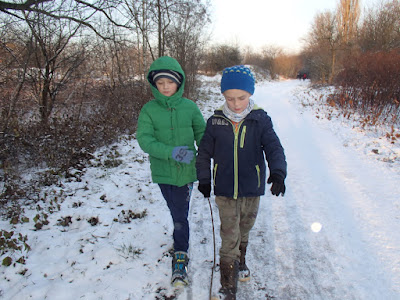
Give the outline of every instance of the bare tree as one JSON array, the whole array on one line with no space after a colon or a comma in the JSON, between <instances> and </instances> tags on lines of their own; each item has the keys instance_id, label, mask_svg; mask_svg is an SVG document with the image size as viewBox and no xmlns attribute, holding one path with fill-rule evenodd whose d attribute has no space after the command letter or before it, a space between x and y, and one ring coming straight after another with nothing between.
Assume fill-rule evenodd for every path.
<instances>
[{"instance_id":1,"label":"bare tree","mask_svg":"<svg viewBox=\"0 0 400 300\"><path fill-rule=\"evenodd\" d=\"M284 52L283 51L282 48L275 46L264 46L262 50L262 58L263 64L264 65L260 66L269 71L271 78L273 79L277 76L277 72L275 59L280 55Z\"/></svg>"},{"instance_id":2,"label":"bare tree","mask_svg":"<svg viewBox=\"0 0 400 300\"><path fill-rule=\"evenodd\" d=\"M21 44L19 35L13 35L14 29L12 25L8 23L3 23L4 26L0 36L0 51L2 59L0 61L0 82L3 83L1 91L1 95L3 95L3 106L1 128L2 133L6 132L12 118L17 118L16 110L20 95L24 86L26 77L26 73L32 53L29 48ZM5 90L8 90L12 92L6 92Z\"/></svg>"},{"instance_id":3,"label":"bare tree","mask_svg":"<svg viewBox=\"0 0 400 300\"><path fill-rule=\"evenodd\" d=\"M360 15L360 8L358 0L340 0L338 7L337 15L338 25L338 30L344 44L348 44L356 39L357 31L357 27Z\"/></svg>"},{"instance_id":4,"label":"bare tree","mask_svg":"<svg viewBox=\"0 0 400 300\"><path fill-rule=\"evenodd\" d=\"M143 47L144 55L149 51L153 60L165 54L165 34L173 18L171 7L177 5L177 1L165 0L155 0L157 1L145 0L139 1L125 0L125 9L131 17L139 33Z\"/></svg>"},{"instance_id":5,"label":"bare tree","mask_svg":"<svg viewBox=\"0 0 400 300\"><path fill-rule=\"evenodd\" d=\"M140 68L144 75L152 60L153 61L159 56L170 55L176 58L182 66L187 76L186 92L191 94L191 83L194 82L194 76L199 68L204 43L203 34L206 25L210 22L209 18L208 5L199 0L143 0L139 1L125 0L124 5L126 15L131 18L137 33L137 49L142 49L142 57L137 59L141 63Z\"/></svg>"},{"instance_id":6,"label":"bare tree","mask_svg":"<svg viewBox=\"0 0 400 300\"><path fill-rule=\"evenodd\" d=\"M186 75L186 87L185 92L190 95L194 92L195 77L200 67L201 59L202 61L203 50L206 40L202 38L204 29L210 21L206 5L204 5L199 1L186 1L172 8L171 9L172 14L177 17L171 20L171 24L165 34L165 46L167 51L179 61Z\"/></svg>"},{"instance_id":7,"label":"bare tree","mask_svg":"<svg viewBox=\"0 0 400 300\"><path fill-rule=\"evenodd\" d=\"M151 1L147 0L135 1L129 0L125 0L124 5L124 9L126 14L132 19L133 25L136 31L138 39L138 44L137 46L142 48L142 55L144 59L147 55L148 51L154 59L154 55L155 56L152 44L152 36L156 30L154 26L156 17L154 15L154 10L152 7L155 5ZM148 67L146 61L144 61L144 68Z\"/></svg>"},{"instance_id":8,"label":"bare tree","mask_svg":"<svg viewBox=\"0 0 400 300\"><path fill-rule=\"evenodd\" d=\"M400 48L400 2L397 0L392 0L375 8L371 8L367 12L360 29L359 40L359 45L363 51L382 51L380 50L388 51L396 48Z\"/></svg>"},{"instance_id":9,"label":"bare tree","mask_svg":"<svg viewBox=\"0 0 400 300\"><path fill-rule=\"evenodd\" d=\"M205 68L207 72L215 73L222 71L226 67L237 65L242 63L242 56L239 48L232 46L223 44L225 45L217 45L210 48L212 49L207 50L205 57Z\"/></svg>"},{"instance_id":10,"label":"bare tree","mask_svg":"<svg viewBox=\"0 0 400 300\"><path fill-rule=\"evenodd\" d=\"M314 49L319 49L319 51L312 51L320 58L315 57L316 61L319 60L321 68L319 72L314 72L314 74L318 73L322 74L322 67L329 63L327 62L321 63L325 60L323 54L329 51L330 55L330 73L328 76L328 82L331 83L335 74L336 60L337 51L340 49L342 41L340 31L338 27L337 14L330 11L324 13L320 13L316 15L310 31L306 40L309 50ZM319 52L322 54L317 54Z\"/></svg>"},{"instance_id":11,"label":"bare tree","mask_svg":"<svg viewBox=\"0 0 400 300\"><path fill-rule=\"evenodd\" d=\"M73 72L80 64L84 59L84 46L80 43L72 46L72 40L79 32L81 25L70 20L57 20L36 12L29 12L25 14L25 21L30 33L26 36L27 40L26 43L33 51L33 61L31 61L31 68L28 74L29 81L33 89L35 97L39 106L41 121L46 124L56 102L57 96L61 89L70 78Z\"/></svg>"}]
</instances>

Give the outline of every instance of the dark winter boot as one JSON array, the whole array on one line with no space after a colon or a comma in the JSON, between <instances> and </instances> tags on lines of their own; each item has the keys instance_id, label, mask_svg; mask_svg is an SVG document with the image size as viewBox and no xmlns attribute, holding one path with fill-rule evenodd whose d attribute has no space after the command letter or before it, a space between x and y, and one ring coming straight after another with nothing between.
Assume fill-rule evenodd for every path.
<instances>
[{"instance_id":1,"label":"dark winter boot","mask_svg":"<svg viewBox=\"0 0 400 300\"><path fill-rule=\"evenodd\" d=\"M244 282L246 282L250 280L251 279L250 272L246 264L245 259L247 248L247 243L241 243L239 247L240 253L239 272L239 281Z\"/></svg>"},{"instance_id":2,"label":"dark winter boot","mask_svg":"<svg viewBox=\"0 0 400 300\"><path fill-rule=\"evenodd\" d=\"M187 272L187 268L189 260L187 253L182 251L178 251L174 253L174 254L172 262L172 273L171 284L176 287L188 285L189 283Z\"/></svg>"},{"instance_id":3,"label":"dark winter boot","mask_svg":"<svg viewBox=\"0 0 400 300\"><path fill-rule=\"evenodd\" d=\"M229 300L236 300L237 285L238 277L238 267L239 263L240 262L236 261L230 263L221 261L220 263L221 283L221 288L219 292L219 297L220 299Z\"/></svg>"}]
</instances>

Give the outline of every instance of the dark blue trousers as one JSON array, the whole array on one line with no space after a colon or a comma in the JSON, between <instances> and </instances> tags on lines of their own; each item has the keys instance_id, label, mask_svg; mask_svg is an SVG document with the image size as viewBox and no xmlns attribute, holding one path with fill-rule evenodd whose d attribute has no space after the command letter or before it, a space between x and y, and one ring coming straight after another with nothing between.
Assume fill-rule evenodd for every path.
<instances>
[{"instance_id":1,"label":"dark blue trousers","mask_svg":"<svg viewBox=\"0 0 400 300\"><path fill-rule=\"evenodd\" d=\"M193 187L193 183L190 183L181 187L165 184L159 184L159 186L168 206L173 220L174 226L173 236L174 242L174 251L182 251L187 252L189 247L189 227L188 218L189 206L191 194Z\"/></svg>"}]
</instances>

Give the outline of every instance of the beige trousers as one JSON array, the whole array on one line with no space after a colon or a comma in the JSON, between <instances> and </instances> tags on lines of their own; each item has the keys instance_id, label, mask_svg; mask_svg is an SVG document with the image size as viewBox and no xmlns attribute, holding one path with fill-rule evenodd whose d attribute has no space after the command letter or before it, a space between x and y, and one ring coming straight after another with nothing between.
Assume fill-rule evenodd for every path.
<instances>
[{"instance_id":1,"label":"beige trousers","mask_svg":"<svg viewBox=\"0 0 400 300\"><path fill-rule=\"evenodd\" d=\"M259 207L260 197L243 197L236 199L220 196L216 196L215 200L219 210L220 222L221 220L220 234L222 242L220 250L220 260L225 262L230 263L236 260L239 261L240 255L239 247L241 243L247 245L249 238L249 233L255 223Z\"/></svg>"}]
</instances>

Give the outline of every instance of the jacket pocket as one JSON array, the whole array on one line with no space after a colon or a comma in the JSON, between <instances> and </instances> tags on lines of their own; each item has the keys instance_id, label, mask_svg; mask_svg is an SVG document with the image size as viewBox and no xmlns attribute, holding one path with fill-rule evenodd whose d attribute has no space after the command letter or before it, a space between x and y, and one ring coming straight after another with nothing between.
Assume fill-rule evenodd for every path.
<instances>
[{"instance_id":1,"label":"jacket pocket","mask_svg":"<svg viewBox=\"0 0 400 300\"><path fill-rule=\"evenodd\" d=\"M258 184L258 188L260 188L261 184L260 173L260 169L259 165L256 165L255 167L257 172Z\"/></svg>"},{"instance_id":2,"label":"jacket pocket","mask_svg":"<svg viewBox=\"0 0 400 300\"><path fill-rule=\"evenodd\" d=\"M244 146L246 131L246 126L243 126L243 127L240 140L240 148L243 148Z\"/></svg>"},{"instance_id":3,"label":"jacket pocket","mask_svg":"<svg viewBox=\"0 0 400 300\"><path fill-rule=\"evenodd\" d=\"M216 186L216 178L217 172L218 164L216 164L214 165L213 176L214 182L214 186Z\"/></svg>"}]
</instances>

